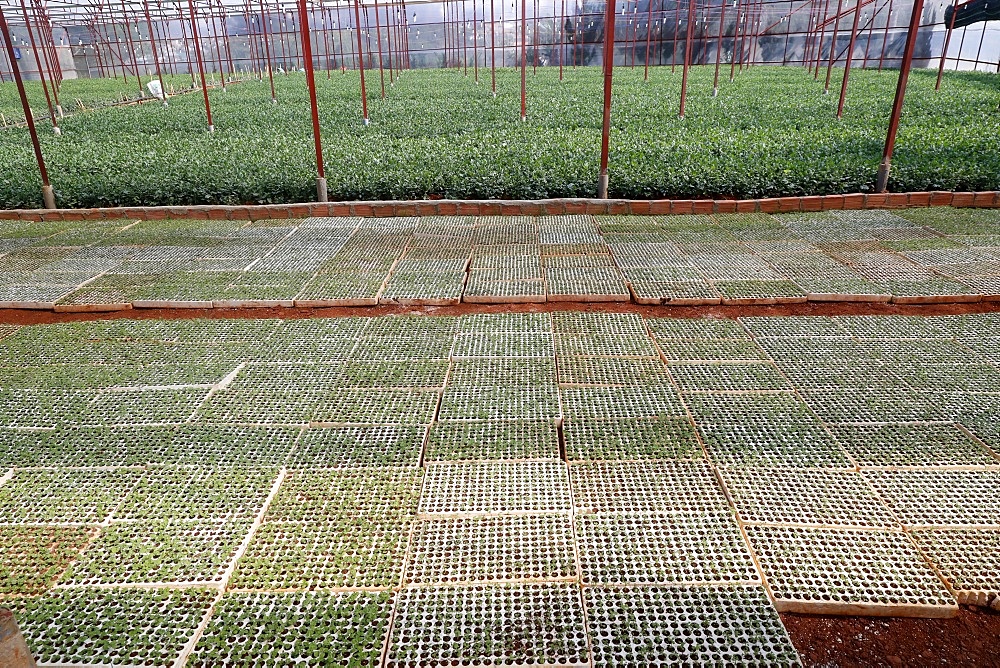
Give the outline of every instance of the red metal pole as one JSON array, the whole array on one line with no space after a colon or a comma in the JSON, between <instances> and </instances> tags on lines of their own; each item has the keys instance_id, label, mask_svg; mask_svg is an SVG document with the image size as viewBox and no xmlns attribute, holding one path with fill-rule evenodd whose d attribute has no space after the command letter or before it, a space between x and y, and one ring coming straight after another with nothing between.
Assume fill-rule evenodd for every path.
<instances>
[{"instance_id":1,"label":"red metal pole","mask_svg":"<svg viewBox=\"0 0 1000 668\"><path fill-rule=\"evenodd\" d=\"M521 120L526 121L526 0L521 0Z\"/></svg>"},{"instance_id":2,"label":"red metal pole","mask_svg":"<svg viewBox=\"0 0 1000 668\"><path fill-rule=\"evenodd\" d=\"M266 66L268 74L272 96L272 104L276 104L276 94L271 59L270 40L267 28L268 21L264 9L263 0L259 0L260 16L260 21L262 29L263 38L266 62Z\"/></svg>"},{"instance_id":3,"label":"red metal pole","mask_svg":"<svg viewBox=\"0 0 1000 668\"><path fill-rule=\"evenodd\" d=\"M881 163L878 171L876 183L876 192L886 192L891 165L891 161L905 97L905 92L920 24L923 6L923 0L914 0L909 28L902 58L894 101Z\"/></svg>"},{"instance_id":4,"label":"red metal pole","mask_svg":"<svg viewBox=\"0 0 1000 668\"><path fill-rule=\"evenodd\" d=\"M818 75L822 58L822 50L825 39L826 25L826 18L828 14L829 6L829 0L824 0L823 19L819 36L817 51L814 65L809 66L811 70L814 69L814 80L818 79ZM836 45L836 27L839 23L839 20L835 25L835 31L832 46L830 47L831 53L831 58ZM843 0L838 0L838 18L839 16L839 6Z\"/></svg>"},{"instance_id":5,"label":"red metal pole","mask_svg":"<svg viewBox=\"0 0 1000 668\"><path fill-rule=\"evenodd\" d=\"M58 135L61 134L47 83L46 78L42 71L42 65L35 44L35 40L31 25L24 0L21 0L21 6L29 41L36 64L40 80L46 100L47 106L52 124L54 133ZM8 35L7 40L8 44L12 44ZM11 55L13 55L13 51L11 46ZM13 58L11 61L14 64Z\"/></svg>"},{"instance_id":6,"label":"red metal pole","mask_svg":"<svg viewBox=\"0 0 1000 668\"><path fill-rule=\"evenodd\" d=\"M539 4L538 0L534 0L533 31L533 75L537 75L538 55L538 22Z\"/></svg>"},{"instance_id":7,"label":"red metal pole","mask_svg":"<svg viewBox=\"0 0 1000 668\"><path fill-rule=\"evenodd\" d=\"M608 171L611 116L612 88L615 36L615 0L607 0L604 33L604 55L603 112L598 198L604 199L608 198L609 176Z\"/></svg>"},{"instance_id":8,"label":"red metal pole","mask_svg":"<svg viewBox=\"0 0 1000 668\"><path fill-rule=\"evenodd\" d=\"M126 47L129 53L133 71L136 75L140 96L144 97L145 93L138 68L138 64L135 57L135 50L131 35L130 25L128 21L124 19L126 8L123 0L122 1L123 22L122 27L126 37Z\"/></svg>"},{"instance_id":9,"label":"red metal pole","mask_svg":"<svg viewBox=\"0 0 1000 668\"><path fill-rule=\"evenodd\" d=\"M479 84L478 75L478 28L477 5L476 0L473 0L473 47L474 69L474 79L476 84Z\"/></svg>"},{"instance_id":10,"label":"red metal pole","mask_svg":"<svg viewBox=\"0 0 1000 668\"><path fill-rule=\"evenodd\" d=\"M947 31L939 64L935 87L935 91L940 89L945 62L957 14L957 4L956 2L954 7ZM961 56L961 48L958 55Z\"/></svg>"},{"instance_id":11,"label":"red metal pole","mask_svg":"<svg viewBox=\"0 0 1000 668\"><path fill-rule=\"evenodd\" d=\"M361 25L359 4L359 0L354 0L355 24L355 29L358 54L358 66L360 75L361 97L362 101L363 121L365 125L369 125L369 118L367 104L367 100L364 71L363 48L361 36Z\"/></svg>"},{"instance_id":12,"label":"red metal pole","mask_svg":"<svg viewBox=\"0 0 1000 668\"><path fill-rule=\"evenodd\" d=\"M686 34L685 55L683 68L680 101L679 117L683 118L685 114L686 92L688 76L692 47L692 34L695 15L695 0L688 0L688 22Z\"/></svg>"},{"instance_id":13,"label":"red metal pole","mask_svg":"<svg viewBox=\"0 0 1000 668\"><path fill-rule=\"evenodd\" d=\"M202 55L199 35L197 27L197 22L193 2L193 0L188 0L189 11L191 16L192 34L195 46L195 52L200 75L202 89L209 133L214 132L214 125L212 119L208 93L204 69L204 63Z\"/></svg>"},{"instance_id":14,"label":"red metal pole","mask_svg":"<svg viewBox=\"0 0 1000 668\"><path fill-rule=\"evenodd\" d=\"M853 54L856 43L856 39L860 16L861 0L856 0L856 6L853 21L852 31L847 52L844 75L842 82L837 114L838 119L842 117L845 102L849 76L853 59Z\"/></svg>"},{"instance_id":15,"label":"red metal pole","mask_svg":"<svg viewBox=\"0 0 1000 668\"><path fill-rule=\"evenodd\" d=\"M565 25L566 21L565 10L565 0L562 0L560 18L560 24L559 33L560 37L559 50L559 77L561 82L563 79L563 65L565 49Z\"/></svg>"},{"instance_id":16,"label":"red metal pole","mask_svg":"<svg viewBox=\"0 0 1000 668\"><path fill-rule=\"evenodd\" d=\"M878 71L881 72L883 66L887 43L888 33L889 28L892 16L892 0L889 0L887 17L883 35L883 41L880 53Z\"/></svg>"},{"instance_id":17,"label":"red metal pole","mask_svg":"<svg viewBox=\"0 0 1000 668\"><path fill-rule=\"evenodd\" d=\"M168 106L166 88L163 82L159 58L156 47L155 41L153 41L153 26L150 15L149 10L148 0L144 4L145 15L150 36L154 62L163 97L164 106Z\"/></svg>"},{"instance_id":18,"label":"red metal pole","mask_svg":"<svg viewBox=\"0 0 1000 668\"><path fill-rule=\"evenodd\" d=\"M721 61L721 51L724 37L725 11L727 0L722 0L721 9L720 23L715 62L715 69L713 87L713 97L716 97L718 93L719 70Z\"/></svg>"},{"instance_id":19,"label":"red metal pole","mask_svg":"<svg viewBox=\"0 0 1000 668\"><path fill-rule=\"evenodd\" d=\"M490 25L491 47L491 67L492 89L493 97L496 98L496 78L495 55L495 23L494 0L490 0Z\"/></svg>"},{"instance_id":20,"label":"red metal pole","mask_svg":"<svg viewBox=\"0 0 1000 668\"><path fill-rule=\"evenodd\" d=\"M675 13L673 29L672 47L671 66L671 72L675 73L675 68L677 56L677 51L678 33L680 22L680 14L679 12L680 0L675 0Z\"/></svg>"},{"instance_id":21,"label":"red metal pole","mask_svg":"<svg viewBox=\"0 0 1000 668\"><path fill-rule=\"evenodd\" d=\"M733 49L731 59L731 63L730 82L734 80L735 71L737 56L737 43L740 27L742 4L742 0L737 0L737 9L736 18L734 24Z\"/></svg>"},{"instance_id":22,"label":"red metal pole","mask_svg":"<svg viewBox=\"0 0 1000 668\"><path fill-rule=\"evenodd\" d=\"M298 0L299 18L301 29L301 39L305 72L310 101L313 134L317 165L317 177L316 181L317 201L322 202L328 201L327 183L325 177L325 173L321 139L311 42L309 21L307 13L306 0Z\"/></svg>"},{"instance_id":23,"label":"red metal pole","mask_svg":"<svg viewBox=\"0 0 1000 668\"><path fill-rule=\"evenodd\" d=\"M841 11L843 0L838 0L837 12L835 21L834 22L834 28L832 45L830 50L828 67L827 72L824 90L824 94L827 93L831 82L832 70L834 63L837 58L836 49Z\"/></svg>"},{"instance_id":24,"label":"red metal pole","mask_svg":"<svg viewBox=\"0 0 1000 668\"><path fill-rule=\"evenodd\" d=\"M382 60L381 24L380 24L378 0L374 0L374 9L376 25L376 31L379 67L379 70L381 82L381 95L382 99L385 99L385 83L384 70Z\"/></svg>"},{"instance_id":25,"label":"red metal pole","mask_svg":"<svg viewBox=\"0 0 1000 668\"><path fill-rule=\"evenodd\" d=\"M345 50L343 42L343 22L339 3L337 6L337 21L338 25L337 34L341 52L341 66L342 74L346 75L347 63L347 53Z\"/></svg>"},{"instance_id":26,"label":"red metal pole","mask_svg":"<svg viewBox=\"0 0 1000 668\"><path fill-rule=\"evenodd\" d=\"M188 43L188 38L186 28L186 24L179 6L178 5L178 10L182 32L182 40L184 45L186 62L189 69L189 73L191 76L191 87L194 88L196 81L189 48Z\"/></svg>"},{"instance_id":27,"label":"red metal pole","mask_svg":"<svg viewBox=\"0 0 1000 668\"><path fill-rule=\"evenodd\" d=\"M464 72L464 76L467 76L468 70L468 60L467 37L467 22L466 1L463 0L462 5L462 54Z\"/></svg>"},{"instance_id":28,"label":"red metal pole","mask_svg":"<svg viewBox=\"0 0 1000 668\"><path fill-rule=\"evenodd\" d=\"M644 69L644 81L648 81L648 77L650 54L650 41L652 29L652 8L653 0L648 0L647 22L646 31L646 47ZM725 0L723 0L724 5Z\"/></svg>"},{"instance_id":29,"label":"red metal pole","mask_svg":"<svg viewBox=\"0 0 1000 668\"><path fill-rule=\"evenodd\" d=\"M220 0L219 6L222 10L222 14L220 20L222 28L223 40L223 44L225 48L230 77L232 79L236 79L236 72L233 60L229 33L228 32L228 14Z\"/></svg>"},{"instance_id":30,"label":"red metal pole","mask_svg":"<svg viewBox=\"0 0 1000 668\"><path fill-rule=\"evenodd\" d=\"M13 49L13 43L8 25L1 9L0 10L0 28L5 46L7 57L11 65L12 76L16 84L27 126L38 166L42 184L43 203L46 209L55 209L56 205L52 186L50 184L39 141L37 132L20 71L17 65Z\"/></svg>"}]
</instances>

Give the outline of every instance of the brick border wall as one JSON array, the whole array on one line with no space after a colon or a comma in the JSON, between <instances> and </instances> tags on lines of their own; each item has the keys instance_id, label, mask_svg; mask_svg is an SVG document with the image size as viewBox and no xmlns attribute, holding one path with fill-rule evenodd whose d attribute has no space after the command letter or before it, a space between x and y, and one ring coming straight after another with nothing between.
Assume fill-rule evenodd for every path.
<instances>
[{"instance_id":1,"label":"brick border wall","mask_svg":"<svg viewBox=\"0 0 1000 668\"><path fill-rule=\"evenodd\" d=\"M756 212L773 213L804 211L883 209L940 206L1000 208L1000 191L968 192L933 191L927 192L831 195L734 200L639 200L568 198L536 200L441 200L345 202L231 206L211 205L152 207L115 207L90 209L24 210L0 210L0 220L57 221L132 219L166 219L170 218L247 220L297 218L314 216L337 217L449 216L456 215L563 215L572 214L665 215Z\"/></svg>"}]
</instances>

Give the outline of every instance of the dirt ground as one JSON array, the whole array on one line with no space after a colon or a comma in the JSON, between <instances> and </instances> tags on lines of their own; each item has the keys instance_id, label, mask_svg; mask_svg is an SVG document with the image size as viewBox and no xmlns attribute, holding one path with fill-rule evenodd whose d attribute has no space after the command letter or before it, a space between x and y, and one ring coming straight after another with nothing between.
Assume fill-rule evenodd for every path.
<instances>
[{"instance_id":1,"label":"dirt ground","mask_svg":"<svg viewBox=\"0 0 1000 668\"><path fill-rule=\"evenodd\" d=\"M933 666L991 667L1000 666L1000 613L986 609L962 607L957 617L946 619L926 619L830 616L783 614L782 619L805 665L819 667L852 667L889 666L893 668Z\"/></svg>"},{"instance_id":2,"label":"dirt ground","mask_svg":"<svg viewBox=\"0 0 1000 668\"><path fill-rule=\"evenodd\" d=\"M636 313L646 317L705 318L734 318L748 316L808 316L887 315L951 315L973 313L1000 312L1000 302L957 303L908 305L855 302L813 302L773 305L663 306L647 306L624 302L589 303L577 302L550 302L538 304L498 304L492 305L463 303L451 306L416 306L396 305L328 307L307 308L299 307L235 308L145 308L103 312L60 312L24 309L0 309L0 323L25 325L75 321L123 318L142 319L225 318L289 318L375 317L389 315L421 315L456 316L474 313L494 313L578 311L613 313Z\"/></svg>"}]
</instances>

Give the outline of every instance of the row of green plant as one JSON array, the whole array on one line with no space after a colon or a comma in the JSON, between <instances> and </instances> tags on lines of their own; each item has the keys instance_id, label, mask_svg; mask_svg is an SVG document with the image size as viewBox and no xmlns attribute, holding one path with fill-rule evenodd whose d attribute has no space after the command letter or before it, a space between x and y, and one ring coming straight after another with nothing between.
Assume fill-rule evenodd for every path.
<instances>
[{"instance_id":1,"label":"row of green plant","mask_svg":"<svg viewBox=\"0 0 1000 668\"><path fill-rule=\"evenodd\" d=\"M528 77L528 121L520 121L518 71L500 70L494 99L485 73L479 85L453 70L406 71L381 99L379 75L371 71L367 79L371 124L362 124L358 74L351 72L317 76L327 178L332 200L443 197L464 198L594 196L598 169L601 119L601 77L598 68L569 69L560 83L556 69L543 68ZM717 97L711 97L713 67L696 67L691 71L686 118L677 118L681 75L658 67L644 83L640 69L615 70L610 195L621 197L747 197L872 191L897 77L895 71L853 71L843 120L836 119L837 94L823 95L823 85L798 68L756 67L723 84ZM315 161L304 76L292 73L276 78L278 103L272 106L267 79L210 91L215 132L208 134L201 95L180 95L169 104L120 107L65 118L61 137L42 125L42 145L60 207L309 201L314 197ZM1000 78L992 74L948 73L940 92L933 91L933 72L916 70L911 77L890 185L893 190L976 190L1000 188L1000 154L994 148L1000 125ZM41 202L37 169L25 129L0 130L0 207L38 206ZM98 88L110 82L85 82Z\"/></svg>"}]
</instances>

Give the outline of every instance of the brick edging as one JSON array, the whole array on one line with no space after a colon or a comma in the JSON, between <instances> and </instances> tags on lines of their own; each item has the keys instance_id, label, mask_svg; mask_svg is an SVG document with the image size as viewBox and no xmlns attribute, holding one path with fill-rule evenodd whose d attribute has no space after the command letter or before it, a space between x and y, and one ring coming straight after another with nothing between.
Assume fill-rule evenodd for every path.
<instances>
[{"instance_id":1,"label":"brick edging","mask_svg":"<svg viewBox=\"0 0 1000 668\"><path fill-rule=\"evenodd\" d=\"M248 220L294 218L315 216L336 217L450 216L455 215L566 215L570 214L665 215L756 212L773 213L802 211L809 212L829 210L890 209L937 206L1000 208L1000 191L964 192L934 191L930 192L831 195L731 200L643 200L568 198L533 200L438 200L307 203L236 206L210 205L151 207L117 207L82 209L28 209L0 210L1 220L63 221L130 219L145 220L174 218Z\"/></svg>"}]
</instances>

